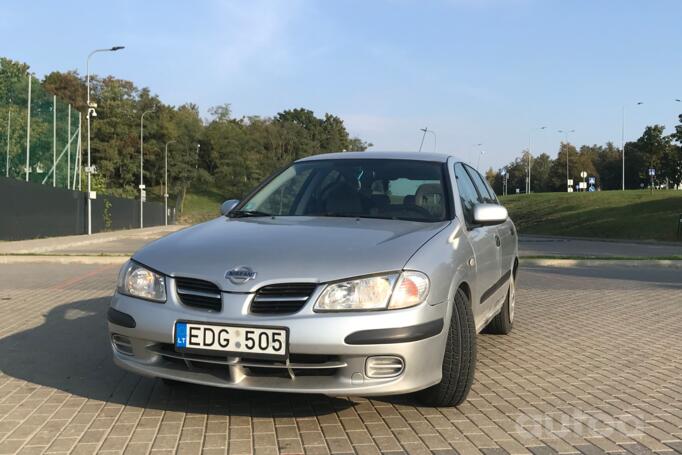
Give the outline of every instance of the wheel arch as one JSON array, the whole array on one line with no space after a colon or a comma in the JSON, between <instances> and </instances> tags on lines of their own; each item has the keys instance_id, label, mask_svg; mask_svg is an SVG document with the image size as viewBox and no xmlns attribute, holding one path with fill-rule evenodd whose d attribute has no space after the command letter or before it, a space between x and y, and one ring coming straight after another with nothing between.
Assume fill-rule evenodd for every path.
<instances>
[{"instance_id":1,"label":"wheel arch","mask_svg":"<svg viewBox=\"0 0 682 455\"><path fill-rule=\"evenodd\" d=\"M471 306L472 298L470 285L465 281L461 281L463 282L460 282L457 288L457 290L462 289L463 291L466 295L469 301L469 302Z\"/></svg>"}]
</instances>

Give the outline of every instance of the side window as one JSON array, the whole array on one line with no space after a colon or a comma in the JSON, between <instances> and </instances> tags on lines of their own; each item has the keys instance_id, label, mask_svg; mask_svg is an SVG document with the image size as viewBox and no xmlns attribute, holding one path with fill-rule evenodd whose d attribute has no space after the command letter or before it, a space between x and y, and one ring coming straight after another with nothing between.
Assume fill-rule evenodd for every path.
<instances>
[{"instance_id":1,"label":"side window","mask_svg":"<svg viewBox=\"0 0 682 455\"><path fill-rule=\"evenodd\" d=\"M454 170L461 203L466 225L470 226L474 224L473 214L475 205L482 202L482 201L473 182L461 163L456 163L454 166Z\"/></svg>"},{"instance_id":2,"label":"side window","mask_svg":"<svg viewBox=\"0 0 682 455\"><path fill-rule=\"evenodd\" d=\"M477 189L483 200L483 202L487 203L498 204L495 194L490 190L488 186L479 172L468 166L466 166L466 169L474 183Z\"/></svg>"}]
</instances>

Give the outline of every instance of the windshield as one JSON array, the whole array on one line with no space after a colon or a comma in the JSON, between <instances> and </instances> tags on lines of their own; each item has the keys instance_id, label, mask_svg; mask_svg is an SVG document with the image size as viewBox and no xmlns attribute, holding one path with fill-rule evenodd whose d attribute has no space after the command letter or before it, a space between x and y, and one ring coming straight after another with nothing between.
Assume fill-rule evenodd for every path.
<instances>
[{"instance_id":1,"label":"windshield","mask_svg":"<svg viewBox=\"0 0 682 455\"><path fill-rule=\"evenodd\" d=\"M240 206L231 216L328 216L397 219L430 222L441 221L448 218L448 203L443 164L434 162L388 159L338 159L302 162L293 164L265 185Z\"/></svg>"}]
</instances>

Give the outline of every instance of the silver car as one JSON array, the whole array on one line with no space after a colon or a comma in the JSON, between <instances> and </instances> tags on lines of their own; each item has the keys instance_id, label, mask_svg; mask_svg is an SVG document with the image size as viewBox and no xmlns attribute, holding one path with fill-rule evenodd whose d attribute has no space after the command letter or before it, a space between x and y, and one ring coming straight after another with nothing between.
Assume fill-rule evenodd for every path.
<instances>
[{"instance_id":1,"label":"silver car","mask_svg":"<svg viewBox=\"0 0 682 455\"><path fill-rule=\"evenodd\" d=\"M455 406L465 401L474 377L477 332L508 334L512 329L515 301L515 279L518 265L516 229L488 184L475 169L453 157L423 153L357 152L319 155L300 160L265 181L241 202L231 200L223 203L221 217L175 233L143 247L122 268L107 317L114 360L122 368L173 383L177 381L247 390L370 396L416 392L427 405Z\"/></svg>"}]
</instances>

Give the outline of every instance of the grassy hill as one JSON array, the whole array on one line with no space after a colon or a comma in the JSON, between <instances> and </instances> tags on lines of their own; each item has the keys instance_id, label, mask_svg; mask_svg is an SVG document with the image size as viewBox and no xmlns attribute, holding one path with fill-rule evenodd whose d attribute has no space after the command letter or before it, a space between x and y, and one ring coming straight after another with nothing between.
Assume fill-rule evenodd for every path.
<instances>
[{"instance_id":1,"label":"grassy hill","mask_svg":"<svg viewBox=\"0 0 682 455\"><path fill-rule=\"evenodd\" d=\"M678 219L682 214L682 191L662 190L651 192L647 190L631 190L629 191L606 191L590 193L547 193L512 195L501 198L502 203L506 206L520 233L525 234L540 234L621 239L680 241L676 236Z\"/></svg>"},{"instance_id":2,"label":"grassy hill","mask_svg":"<svg viewBox=\"0 0 682 455\"><path fill-rule=\"evenodd\" d=\"M676 238L677 223L682 211L682 191L656 191L652 194L647 190L634 190L630 191L606 191L591 193L545 193L512 195L501 198L502 202L508 209L520 233L623 239L682 241ZM180 222L192 224L208 220L219 216L219 206L224 200L220 192L207 190L208 191L188 193L185 203L185 210Z\"/></svg>"},{"instance_id":3,"label":"grassy hill","mask_svg":"<svg viewBox=\"0 0 682 455\"><path fill-rule=\"evenodd\" d=\"M215 218L220 215L220 205L224 202L224 198L218 191L206 190L199 192L195 191L187 193L184 204L184 211L180 218L180 222L186 224L195 224Z\"/></svg>"}]
</instances>

